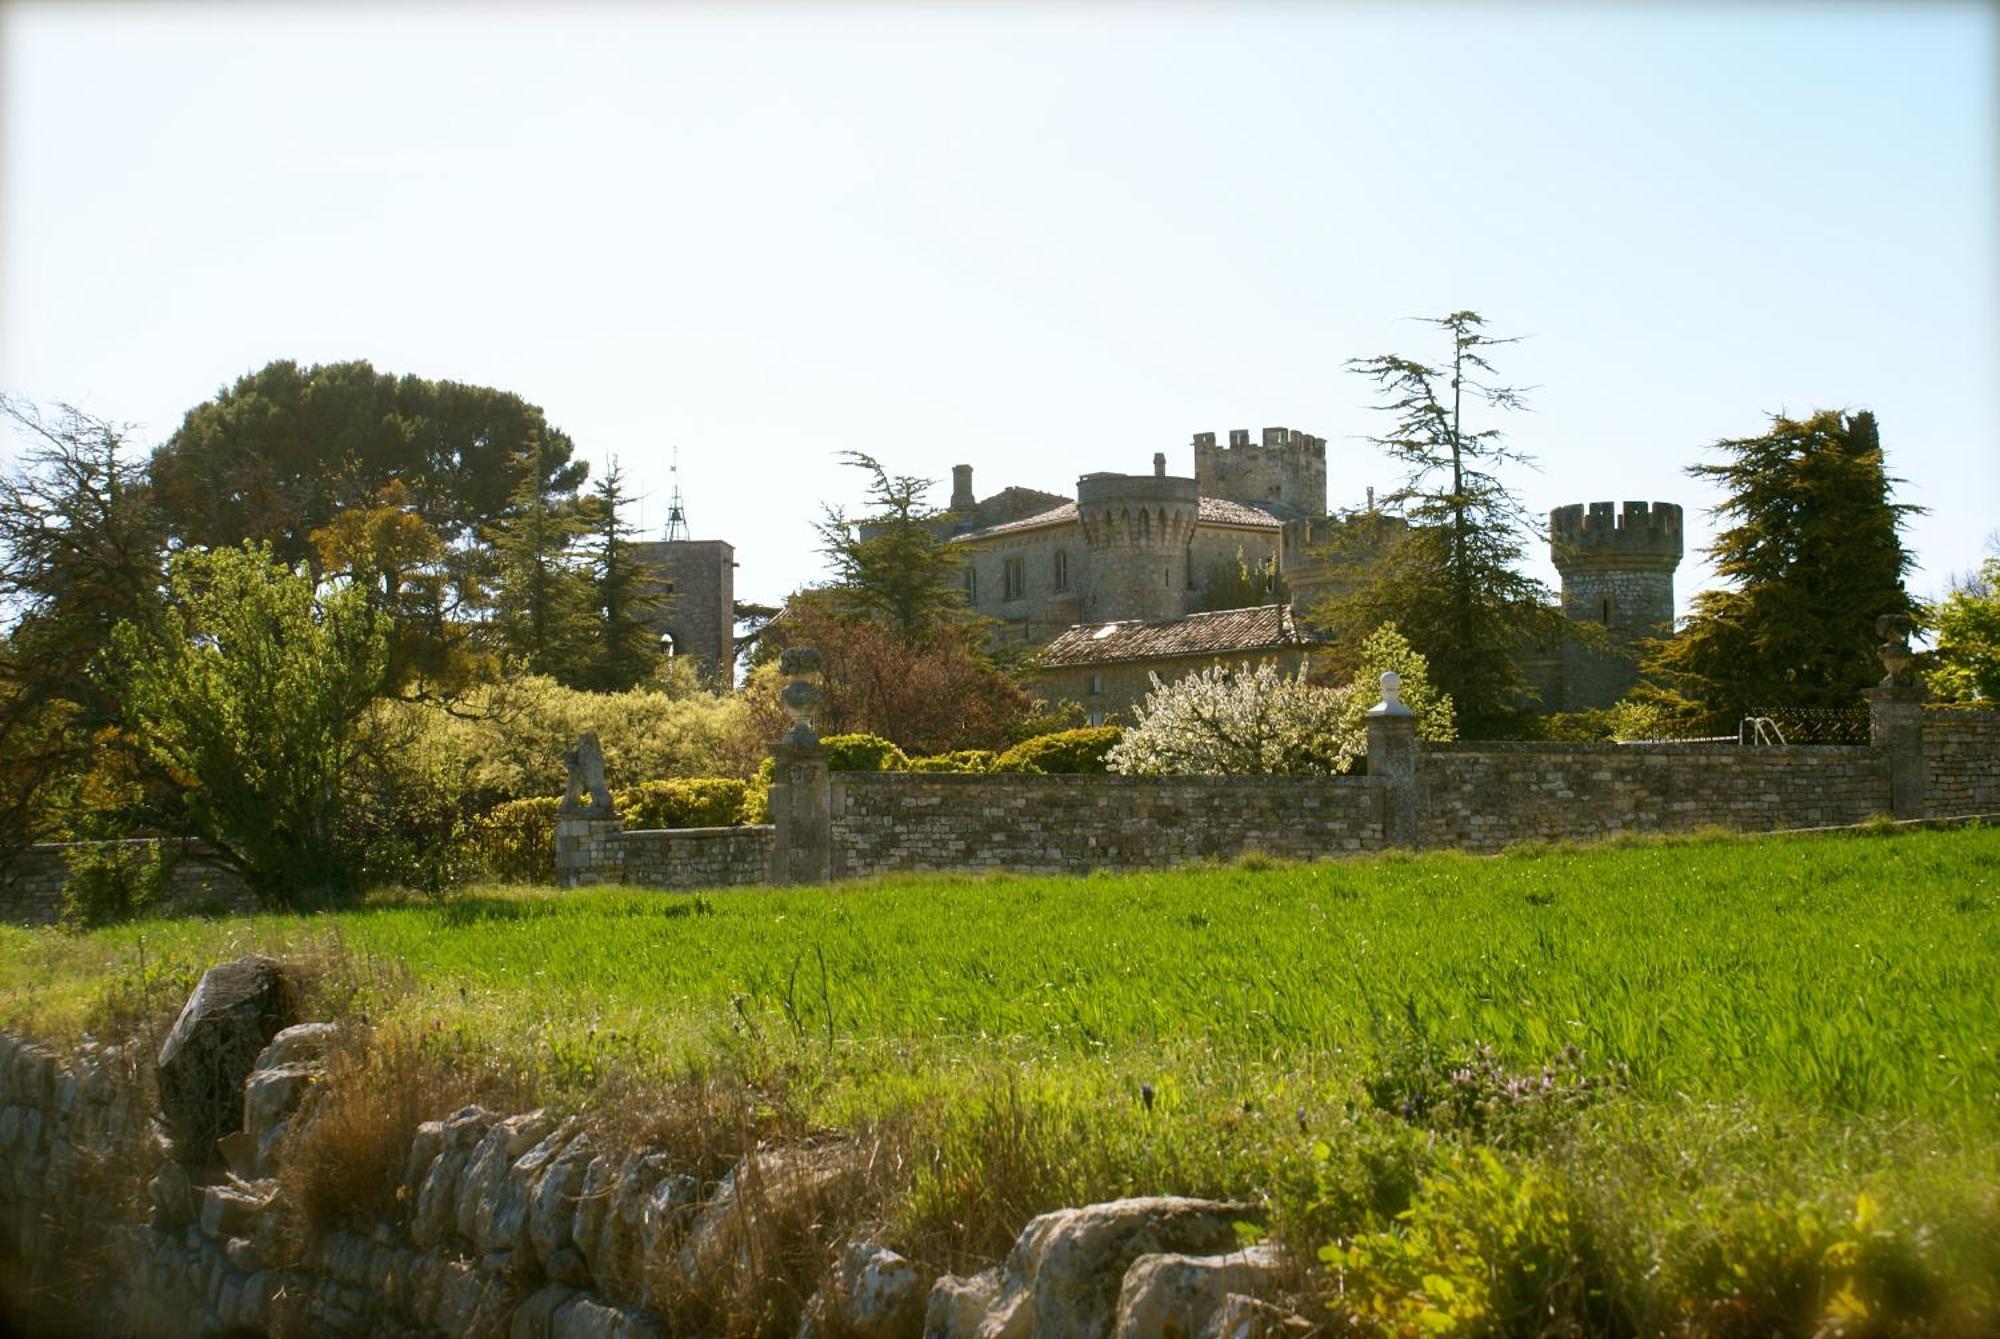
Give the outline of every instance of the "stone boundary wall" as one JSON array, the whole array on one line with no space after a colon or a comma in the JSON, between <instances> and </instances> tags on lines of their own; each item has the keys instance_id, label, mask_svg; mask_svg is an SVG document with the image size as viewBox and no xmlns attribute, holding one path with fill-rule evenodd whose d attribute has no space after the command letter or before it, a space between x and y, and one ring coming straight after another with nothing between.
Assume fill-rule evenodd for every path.
<instances>
[{"instance_id":1,"label":"stone boundary wall","mask_svg":"<svg viewBox=\"0 0 2000 1339\"><path fill-rule=\"evenodd\" d=\"M1625 833L1678 832L1710 825L1748 831L1852 824L1891 810L1888 765L1884 751L1869 747L1745 748L1731 745L1647 744L1479 743L1424 746L1418 769L1418 845L1487 852L1529 840L1591 840Z\"/></svg>"},{"instance_id":2,"label":"stone boundary wall","mask_svg":"<svg viewBox=\"0 0 2000 1339\"><path fill-rule=\"evenodd\" d=\"M152 909L167 914L210 910L241 911L254 909L258 903L234 871L209 861L209 851L197 842L168 839L132 839L123 841L90 843L38 843L19 850L0 869L0 922L39 925L58 923L63 907L62 891L70 876L70 856L77 851L119 849L141 852L164 847L174 861L166 904Z\"/></svg>"},{"instance_id":3,"label":"stone boundary wall","mask_svg":"<svg viewBox=\"0 0 2000 1339\"><path fill-rule=\"evenodd\" d=\"M1080 873L1095 869L1161 867L1202 859L1228 859L1250 851L1305 860L1383 848L1386 782L1364 777L1295 778L839 773L831 781L832 876L855 877L908 870L999 869L1029 873Z\"/></svg>"},{"instance_id":4,"label":"stone boundary wall","mask_svg":"<svg viewBox=\"0 0 2000 1339\"><path fill-rule=\"evenodd\" d=\"M1257 1206L1157 1196L1053 1211L1028 1222L1003 1265L966 1278L926 1269L865 1233L814 1242L815 1224L839 1213L863 1188L870 1150L855 1139L760 1145L725 1163L696 1148L622 1146L584 1122L539 1110L506 1116L474 1105L419 1125L398 1159L396 1205L388 1218L307 1229L281 1175L307 1093L331 1078L325 1055L340 1026L314 1022L276 1032L241 1085L244 1128L217 1141L255 1163L226 1174L191 1176L155 1129L153 1057L142 1040L61 1052L0 1031L0 1331L183 1337L460 1335L468 1339L654 1339L686 1331L685 1297L726 1299L781 1259L814 1250L820 1257L778 1287L819 1281L804 1306L797 1335L956 1339L995 1334L1294 1334L1307 1327L1271 1304L1299 1268L1271 1246L1241 1247L1239 1227L1264 1221Z\"/></svg>"},{"instance_id":5,"label":"stone boundary wall","mask_svg":"<svg viewBox=\"0 0 2000 1339\"><path fill-rule=\"evenodd\" d=\"M2000 709L1932 707L1925 709L1922 729L1926 782L1925 807L1927 815L1941 817L2000 812Z\"/></svg>"},{"instance_id":6,"label":"stone boundary wall","mask_svg":"<svg viewBox=\"0 0 2000 1339\"><path fill-rule=\"evenodd\" d=\"M775 829L769 825L626 831L620 838L622 878L625 883L660 889L701 889L761 884L768 881Z\"/></svg>"}]
</instances>

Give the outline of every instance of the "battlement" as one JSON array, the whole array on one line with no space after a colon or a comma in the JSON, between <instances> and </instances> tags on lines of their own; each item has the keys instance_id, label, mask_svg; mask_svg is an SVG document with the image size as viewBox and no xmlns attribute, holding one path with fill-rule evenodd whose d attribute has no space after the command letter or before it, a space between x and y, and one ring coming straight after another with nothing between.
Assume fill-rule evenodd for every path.
<instances>
[{"instance_id":1,"label":"battlement","mask_svg":"<svg viewBox=\"0 0 2000 1339\"><path fill-rule=\"evenodd\" d=\"M1227 447L1218 448L1216 432L1204 432L1193 435L1193 444L1199 457L1202 451L1229 450L1255 450L1285 448L1301 451L1323 460L1325 456L1325 439L1281 426L1263 428L1260 443L1252 444L1250 429L1229 430Z\"/></svg>"},{"instance_id":2,"label":"battlement","mask_svg":"<svg viewBox=\"0 0 2000 1339\"><path fill-rule=\"evenodd\" d=\"M1252 443L1250 429L1230 430L1226 447L1217 445L1215 432L1195 433L1193 440L1196 479L1203 495L1251 504L1277 503L1306 516L1324 516L1326 509L1326 439L1279 426L1263 428L1260 442Z\"/></svg>"},{"instance_id":3,"label":"battlement","mask_svg":"<svg viewBox=\"0 0 2000 1339\"><path fill-rule=\"evenodd\" d=\"M1551 510L1549 521L1552 558L1559 570L1573 562L1603 563L1608 560L1651 566L1676 566L1683 554L1682 507L1666 502L1625 501L1620 511L1609 501L1567 505Z\"/></svg>"}]
</instances>

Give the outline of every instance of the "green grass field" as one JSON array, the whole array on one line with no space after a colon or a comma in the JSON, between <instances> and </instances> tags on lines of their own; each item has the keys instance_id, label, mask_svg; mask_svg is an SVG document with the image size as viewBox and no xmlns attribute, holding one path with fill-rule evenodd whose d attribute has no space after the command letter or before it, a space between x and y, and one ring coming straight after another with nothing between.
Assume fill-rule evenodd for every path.
<instances>
[{"instance_id":1,"label":"green grass field","mask_svg":"<svg viewBox=\"0 0 2000 1339\"><path fill-rule=\"evenodd\" d=\"M832 888L675 894L487 889L443 905L387 901L327 915L140 923L92 933L0 930L0 1006L8 1027L59 1037L174 1004L206 964L252 949L340 962L341 1007L496 1069L557 1104L722 1073L744 1082L796 1129L894 1129L912 1156L891 1208L910 1236L953 1263L994 1251L1029 1213L1067 1201L1148 1190L1232 1194L1269 1204L1275 1229L1301 1247L1336 1242L1333 1263L1361 1310L1392 1329L1451 1309L1423 1280L1482 1279L1484 1317L1546 1313L1548 1279L1511 1303L1491 1257L1527 1250L1484 1216L1546 1195L1580 1277L1570 1311L1640 1328L1696 1314L1696 1329L1856 1325L1903 1313L1949 1331L1986 1323L2000 1277L2000 861L2000 830L1675 842L1473 858L1451 855L1066 879L915 878ZM1381 1261L1388 1241L1426 1263L1407 1285Z\"/></svg>"}]
</instances>

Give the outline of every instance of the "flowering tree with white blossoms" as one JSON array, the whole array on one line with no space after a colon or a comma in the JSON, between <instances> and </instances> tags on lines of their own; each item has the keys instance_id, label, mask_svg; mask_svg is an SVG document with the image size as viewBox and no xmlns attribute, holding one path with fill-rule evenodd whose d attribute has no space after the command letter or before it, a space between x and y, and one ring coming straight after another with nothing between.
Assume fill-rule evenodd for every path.
<instances>
[{"instance_id":1,"label":"flowering tree with white blossoms","mask_svg":"<svg viewBox=\"0 0 2000 1339\"><path fill-rule=\"evenodd\" d=\"M1136 712L1137 720L1106 757L1111 771L1126 774L1328 775L1348 772L1365 750L1365 713L1377 700L1380 673L1393 669L1403 677L1403 699L1419 716L1419 737L1435 741L1456 737L1451 698L1430 688L1426 662L1387 624L1364 642L1360 672L1351 684L1335 687L1309 683L1306 665L1290 676L1269 661L1248 671L1217 665L1166 684L1153 677L1153 690Z\"/></svg>"}]
</instances>

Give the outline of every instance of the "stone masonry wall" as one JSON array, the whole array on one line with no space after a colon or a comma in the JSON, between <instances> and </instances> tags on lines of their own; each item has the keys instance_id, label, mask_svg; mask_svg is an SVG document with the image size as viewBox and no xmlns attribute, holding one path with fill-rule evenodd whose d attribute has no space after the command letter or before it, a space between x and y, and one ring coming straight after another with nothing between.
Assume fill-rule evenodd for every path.
<instances>
[{"instance_id":1,"label":"stone masonry wall","mask_svg":"<svg viewBox=\"0 0 2000 1339\"><path fill-rule=\"evenodd\" d=\"M1925 710L1923 737L1926 772L1925 808L1927 816L1948 817L2000 813L2000 710L1935 707Z\"/></svg>"},{"instance_id":2,"label":"stone masonry wall","mask_svg":"<svg viewBox=\"0 0 2000 1339\"><path fill-rule=\"evenodd\" d=\"M1382 848L1384 784L1368 778L1140 777L841 773L832 782L832 874L841 878L917 869L1001 869L1029 873L1080 873L1093 869L1167 866L1201 858L1229 858L1251 850L1301 860Z\"/></svg>"},{"instance_id":3,"label":"stone masonry wall","mask_svg":"<svg viewBox=\"0 0 2000 1339\"><path fill-rule=\"evenodd\" d=\"M1881 751L1866 747L1801 747L1750 749L1724 745L1500 744L1425 745L1418 765L1419 845L1488 851L1527 840L1593 839L1628 832L1674 832L1712 825L1745 831L1856 823L1890 809L1888 763Z\"/></svg>"},{"instance_id":4,"label":"stone masonry wall","mask_svg":"<svg viewBox=\"0 0 2000 1339\"><path fill-rule=\"evenodd\" d=\"M625 883L661 889L692 889L753 885L767 882L775 829L768 825L666 830L633 830L621 835Z\"/></svg>"},{"instance_id":5,"label":"stone masonry wall","mask_svg":"<svg viewBox=\"0 0 2000 1339\"><path fill-rule=\"evenodd\" d=\"M64 887L71 875L71 856L83 851L120 849L138 854L163 847L174 862L166 905L154 909L160 912L238 911L255 909L255 899L234 871L206 862L204 848L193 842L135 839L130 841L94 843L43 843L30 846L15 854L0 872L0 922L15 924L54 924L61 918Z\"/></svg>"}]
</instances>

